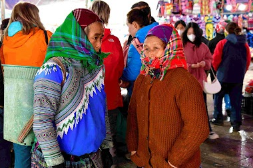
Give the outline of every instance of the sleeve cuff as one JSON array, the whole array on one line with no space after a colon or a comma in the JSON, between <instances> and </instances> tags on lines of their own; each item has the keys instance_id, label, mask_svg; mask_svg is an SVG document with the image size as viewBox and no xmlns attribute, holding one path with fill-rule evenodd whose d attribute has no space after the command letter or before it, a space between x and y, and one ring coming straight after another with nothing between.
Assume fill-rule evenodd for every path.
<instances>
[{"instance_id":1,"label":"sleeve cuff","mask_svg":"<svg viewBox=\"0 0 253 168\"><path fill-rule=\"evenodd\" d=\"M58 158L54 158L46 159L45 157L45 160L47 164L48 168L50 166L54 166L64 163L64 159L62 155L61 154Z\"/></svg>"},{"instance_id":2,"label":"sleeve cuff","mask_svg":"<svg viewBox=\"0 0 253 168\"><path fill-rule=\"evenodd\" d=\"M173 168L178 168L172 164L168 161L168 164Z\"/></svg>"}]
</instances>

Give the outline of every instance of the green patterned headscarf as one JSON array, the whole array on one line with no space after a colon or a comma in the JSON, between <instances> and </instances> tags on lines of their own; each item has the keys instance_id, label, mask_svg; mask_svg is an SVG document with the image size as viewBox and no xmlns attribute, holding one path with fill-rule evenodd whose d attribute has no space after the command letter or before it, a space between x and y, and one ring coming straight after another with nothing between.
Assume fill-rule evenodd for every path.
<instances>
[{"instance_id":1,"label":"green patterned headscarf","mask_svg":"<svg viewBox=\"0 0 253 168\"><path fill-rule=\"evenodd\" d=\"M84 31L83 28L90 24L100 20L97 15L90 11L86 9L76 9L69 14L61 26L58 27L55 32L52 36L49 43L46 55L45 62L49 60L50 58L55 57L64 57L71 58L82 61L83 66L90 71L94 69L103 64L103 59L109 54L101 53L102 52L97 53L89 41L87 36Z\"/></svg>"}]
</instances>

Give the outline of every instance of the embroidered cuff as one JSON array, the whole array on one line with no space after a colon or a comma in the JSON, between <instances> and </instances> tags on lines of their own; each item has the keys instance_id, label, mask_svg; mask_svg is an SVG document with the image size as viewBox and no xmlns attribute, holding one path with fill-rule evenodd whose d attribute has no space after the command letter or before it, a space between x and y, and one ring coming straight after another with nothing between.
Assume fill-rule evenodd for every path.
<instances>
[{"instance_id":1,"label":"embroidered cuff","mask_svg":"<svg viewBox=\"0 0 253 168\"><path fill-rule=\"evenodd\" d=\"M59 165L59 164L64 163L64 159L62 155L61 155L57 158L55 158L45 159L46 162L48 167L50 166L54 166Z\"/></svg>"}]
</instances>

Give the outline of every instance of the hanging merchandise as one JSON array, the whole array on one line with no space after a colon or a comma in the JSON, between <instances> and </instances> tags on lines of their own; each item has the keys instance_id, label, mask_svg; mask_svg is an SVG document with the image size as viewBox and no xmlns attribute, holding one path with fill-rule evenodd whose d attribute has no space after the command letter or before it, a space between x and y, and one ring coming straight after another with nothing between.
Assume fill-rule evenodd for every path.
<instances>
[{"instance_id":1,"label":"hanging merchandise","mask_svg":"<svg viewBox=\"0 0 253 168\"><path fill-rule=\"evenodd\" d=\"M248 22L248 30L253 30L253 16L250 12Z\"/></svg>"},{"instance_id":2,"label":"hanging merchandise","mask_svg":"<svg viewBox=\"0 0 253 168\"><path fill-rule=\"evenodd\" d=\"M173 3L166 3L165 6L165 14L166 16L171 15L173 7Z\"/></svg>"},{"instance_id":3,"label":"hanging merchandise","mask_svg":"<svg viewBox=\"0 0 253 168\"><path fill-rule=\"evenodd\" d=\"M181 0L181 10L182 14L185 14L187 9L187 0Z\"/></svg>"},{"instance_id":4,"label":"hanging merchandise","mask_svg":"<svg viewBox=\"0 0 253 168\"><path fill-rule=\"evenodd\" d=\"M243 22L242 15L239 15L238 18L238 26L241 28L243 28Z\"/></svg>"},{"instance_id":5,"label":"hanging merchandise","mask_svg":"<svg viewBox=\"0 0 253 168\"><path fill-rule=\"evenodd\" d=\"M218 14L216 1L214 0L210 0L210 14L214 15Z\"/></svg>"},{"instance_id":6,"label":"hanging merchandise","mask_svg":"<svg viewBox=\"0 0 253 168\"><path fill-rule=\"evenodd\" d=\"M213 34L214 30L212 19L213 19L213 16L207 16L205 17L206 27L206 37L209 41L210 40L213 38Z\"/></svg>"},{"instance_id":7,"label":"hanging merchandise","mask_svg":"<svg viewBox=\"0 0 253 168\"><path fill-rule=\"evenodd\" d=\"M208 15L210 13L209 8L209 0L202 0L201 10L201 14L206 15Z\"/></svg>"},{"instance_id":8,"label":"hanging merchandise","mask_svg":"<svg viewBox=\"0 0 253 168\"><path fill-rule=\"evenodd\" d=\"M194 2L192 14L193 14L197 15L201 13L201 9L199 0L194 0Z\"/></svg>"},{"instance_id":9,"label":"hanging merchandise","mask_svg":"<svg viewBox=\"0 0 253 168\"><path fill-rule=\"evenodd\" d=\"M242 17L243 20L242 27L247 29L248 28L248 24L249 16L246 14L245 13Z\"/></svg>"},{"instance_id":10,"label":"hanging merchandise","mask_svg":"<svg viewBox=\"0 0 253 168\"><path fill-rule=\"evenodd\" d=\"M156 10L158 10L158 17L160 17L164 16L164 10L165 4L164 0L159 0L157 6Z\"/></svg>"},{"instance_id":11,"label":"hanging merchandise","mask_svg":"<svg viewBox=\"0 0 253 168\"><path fill-rule=\"evenodd\" d=\"M186 14L192 14L193 8L193 0L188 0L186 10Z\"/></svg>"},{"instance_id":12,"label":"hanging merchandise","mask_svg":"<svg viewBox=\"0 0 253 168\"><path fill-rule=\"evenodd\" d=\"M175 14L179 14L180 13L179 4L179 0L173 0L173 8L172 13Z\"/></svg>"}]
</instances>

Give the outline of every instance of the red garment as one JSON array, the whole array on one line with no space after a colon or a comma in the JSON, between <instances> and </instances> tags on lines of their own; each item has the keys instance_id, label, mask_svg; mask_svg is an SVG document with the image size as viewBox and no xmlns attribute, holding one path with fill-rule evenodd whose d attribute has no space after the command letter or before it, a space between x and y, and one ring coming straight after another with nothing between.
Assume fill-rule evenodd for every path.
<instances>
[{"instance_id":1,"label":"red garment","mask_svg":"<svg viewBox=\"0 0 253 168\"><path fill-rule=\"evenodd\" d=\"M223 50L223 48L224 46L227 41L227 39L224 39L220 41L217 45L214 52L213 56L213 60L212 64L214 68L215 71L217 71L219 66L222 60ZM246 71L248 70L251 60L251 55L249 47L247 43L245 43L245 45L247 52L247 56Z\"/></svg>"},{"instance_id":2,"label":"red garment","mask_svg":"<svg viewBox=\"0 0 253 168\"><path fill-rule=\"evenodd\" d=\"M110 29L105 28L104 32L104 36L102 40L102 44L101 51L107 53L111 53L108 57L104 59L105 71L105 91L107 95L107 102L108 110L112 110L118 107L122 107L123 105L121 93L119 85L119 80L122 75L124 66L123 53L121 45L119 39L115 36L111 35L111 33Z\"/></svg>"},{"instance_id":3,"label":"red garment","mask_svg":"<svg viewBox=\"0 0 253 168\"><path fill-rule=\"evenodd\" d=\"M93 12L87 9L82 9L81 8L73 10L73 14L79 24L82 28L83 29L92 23L96 22L97 21L102 22L100 18Z\"/></svg>"}]
</instances>

